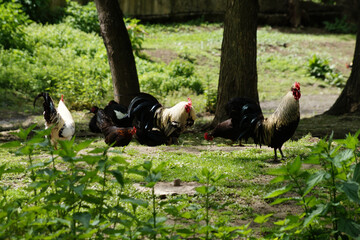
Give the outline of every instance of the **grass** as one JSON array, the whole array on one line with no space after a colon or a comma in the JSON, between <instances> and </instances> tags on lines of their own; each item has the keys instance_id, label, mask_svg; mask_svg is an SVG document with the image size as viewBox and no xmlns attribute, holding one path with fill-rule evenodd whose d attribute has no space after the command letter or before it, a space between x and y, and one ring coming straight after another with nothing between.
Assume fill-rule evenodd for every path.
<instances>
[{"instance_id":1,"label":"grass","mask_svg":"<svg viewBox=\"0 0 360 240\"><path fill-rule=\"evenodd\" d=\"M160 98L164 105L171 106L180 100L185 100L189 95L192 99L196 110L201 116L191 130L180 137L179 146L142 147L134 141L124 148L123 157L133 166L147 160L152 160L155 166L163 162L168 162L163 172L162 181L171 182L178 177L184 182L193 181L201 175L201 169L206 168L225 174L225 178L216 183L218 191L212 198L228 206L224 209L213 213L217 219L228 220L230 225L239 225L251 222L257 214L275 213L274 219L279 219L291 211L297 211L297 207L293 205L286 206L280 209L269 205L262 197L278 186L268 184L273 177L266 175L267 170L279 166L271 162L273 150L266 147L260 148L250 143L245 148L231 145L231 141L216 139L212 142L205 142L201 129L213 116L204 114L206 105L206 96L186 90L171 93ZM267 27L259 27L258 32L258 60L259 95L262 102L281 98L295 80L300 82L303 96L302 100L308 95L317 95L338 94L341 90L309 76L306 71L308 60L313 54L329 59L345 76L350 72L343 66L351 60L355 39L354 35L330 35L320 31L315 34L306 29L302 31ZM143 46L143 52L156 63L166 63L180 59L193 62L195 69L195 74L209 90L216 91L219 71L222 35L222 24L206 24L197 24L145 25L147 33ZM307 147L313 145L317 138L330 134L331 130L335 130L335 138L342 138L346 132L354 132L359 128L360 118L346 116L337 117L323 116L311 116L301 120L293 141L289 141L283 146L284 153L287 157L286 161L292 161L297 155L306 156L309 152ZM38 129L43 127L41 103L33 110L32 99L15 91L11 94L0 90L6 101L1 101L1 112L10 113L10 118L37 115L31 120L38 123ZM77 129L77 142L84 139L96 138L89 149L106 146L101 137L89 134L87 125L91 116L85 109L73 113ZM80 44L70 46L79 49L77 62L80 62L82 53L96 53L96 58L102 59L101 71L103 78L109 81L109 71L104 68L106 58L97 48L104 50L99 36L91 35L92 43L84 46ZM7 174L0 182L1 186L12 185L8 193L13 198L22 196L27 193L23 188L29 181L29 177L22 174ZM6 164L10 167L27 167L27 161L25 157L15 155L4 148L0 148L0 165ZM128 174L129 195L140 198L150 198L147 194L139 192L131 185L143 181L140 177ZM250 224L255 230L254 236L262 236L263 232L272 230L272 222L261 227L255 223ZM56 28L56 26L29 26L27 30L45 37L43 31ZM43 42L47 47L56 43L54 34L47 39L38 39L36 44ZM34 162L46 161L49 156L37 151ZM94 102L104 104L111 98L111 92L107 92L105 98ZM68 51L65 43L57 48L63 53ZM82 41L86 41L88 35L81 33ZM70 31L66 26L60 25L63 30ZM45 52L50 54L54 50L49 48ZM199 197L194 196L192 201L197 202ZM111 157L118 156L118 153L110 153ZM110 86L110 82L104 82L103 86ZM340 46L344 47L341 51L337 50ZM92 59L85 59L87 63ZM144 215L151 213L145 211ZM71 59L67 54L66 59ZM143 75L139 75L140 81Z\"/></svg>"}]
</instances>

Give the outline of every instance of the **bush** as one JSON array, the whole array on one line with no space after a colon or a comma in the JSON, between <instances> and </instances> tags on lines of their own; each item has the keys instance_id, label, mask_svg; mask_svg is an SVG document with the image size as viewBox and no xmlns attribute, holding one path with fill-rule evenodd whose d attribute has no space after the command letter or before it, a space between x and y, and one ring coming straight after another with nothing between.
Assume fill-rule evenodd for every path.
<instances>
[{"instance_id":1,"label":"bush","mask_svg":"<svg viewBox=\"0 0 360 240\"><path fill-rule=\"evenodd\" d=\"M133 18L124 18L124 22L126 26L131 43L132 47L132 48L138 56L139 54L139 52L142 48L142 44L144 40L145 33L144 26L140 24L139 25L140 20Z\"/></svg>"},{"instance_id":2,"label":"bush","mask_svg":"<svg viewBox=\"0 0 360 240\"><path fill-rule=\"evenodd\" d=\"M274 223L280 227L277 236L283 239L327 239L357 239L360 235L360 226L358 220L360 209L360 198L359 191L360 187L359 138L360 130L354 135L349 134L344 140L333 141L332 134L328 140L324 139L319 141L315 146L311 147L312 150L309 156L302 160L299 156L293 161L277 169L270 170L269 174L277 176L270 183L283 183L282 187L275 190L266 195L265 198L276 198L271 205L275 205L282 204L289 201L294 201L303 208L303 212L297 215L289 214L284 220L280 220ZM313 167L302 168L302 164L311 164Z\"/></svg>"},{"instance_id":3,"label":"bush","mask_svg":"<svg viewBox=\"0 0 360 240\"><path fill-rule=\"evenodd\" d=\"M204 90L203 84L194 73L194 66L191 62L175 60L166 65L165 63L154 63L138 58L136 59L140 85L142 91L154 93L161 96L166 96L169 92L178 91L182 88L186 88L191 90L198 94L202 94Z\"/></svg>"},{"instance_id":4,"label":"bush","mask_svg":"<svg viewBox=\"0 0 360 240\"><path fill-rule=\"evenodd\" d=\"M90 2L86 5L82 6L77 3L78 2L72 1L68 1L68 5L65 12L67 16L64 20L65 23L67 23L74 28L79 29L87 33L95 33L100 34L100 27L98 19L97 10L94 2Z\"/></svg>"},{"instance_id":5,"label":"bush","mask_svg":"<svg viewBox=\"0 0 360 240\"><path fill-rule=\"evenodd\" d=\"M200 177L194 177L204 184L195 188L198 198L183 196L161 200L155 196L155 184L161 180L168 161L163 161L157 165L148 160L135 165L128 162L119 150L112 149L108 146L102 147L90 147L92 140L75 143L75 139L58 142L59 149L55 150L46 136L50 134L51 129L34 132L32 139L28 136L37 125L33 125L27 129L20 129L15 134L19 140L2 144L1 147L22 157L22 163L17 166L7 163L0 164L0 181L5 182L20 176L23 184L13 189L5 185L0 187L0 239L137 239L237 239L241 237L248 237L252 230L247 226L232 226L222 219L217 220L215 212L224 209L226 205L217 201L215 195L217 191L216 183L226 177L218 173L203 167ZM131 184L135 178L141 180L149 191L142 194L136 194Z\"/></svg>"},{"instance_id":6,"label":"bush","mask_svg":"<svg viewBox=\"0 0 360 240\"><path fill-rule=\"evenodd\" d=\"M100 34L100 28L97 11L96 7L94 2L90 2L86 5L83 6L74 1L68 1L68 5L66 9L66 17L63 21L68 24L74 28L78 29L87 33L95 33ZM145 31L143 25L139 24L140 20L133 18L124 18L123 20L127 29L129 37L131 42L132 48L137 55L142 48L142 44L144 40Z\"/></svg>"},{"instance_id":7,"label":"bush","mask_svg":"<svg viewBox=\"0 0 360 240\"><path fill-rule=\"evenodd\" d=\"M334 33L356 33L356 25L352 24L353 23L348 22L346 17L345 15L342 19L336 18L334 22L330 22L326 21L324 22L325 28L328 31Z\"/></svg>"},{"instance_id":8,"label":"bush","mask_svg":"<svg viewBox=\"0 0 360 240\"><path fill-rule=\"evenodd\" d=\"M309 75L322 80L323 80L333 86L340 87L344 87L345 85L345 80L341 73L337 72L335 68L334 67L329 65L329 61L326 59L322 59L315 55L313 55L313 57L309 59L308 69Z\"/></svg>"},{"instance_id":9,"label":"bush","mask_svg":"<svg viewBox=\"0 0 360 240\"><path fill-rule=\"evenodd\" d=\"M0 0L0 45L2 45L4 49L17 48L24 48L26 44L25 45L26 38L25 40L26 35L24 31L24 26L30 22L28 18L21 9L21 5L12 2L8 3L4 3Z\"/></svg>"},{"instance_id":10,"label":"bush","mask_svg":"<svg viewBox=\"0 0 360 240\"><path fill-rule=\"evenodd\" d=\"M107 92L111 92L111 83L110 72L105 48L102 41L101 37L85 33L74 29L64 24L43 26L36 24L27 27L29 43L34 46L31 52L14 49L6 50L0 50L0 83L7 88L22 92L24 95L33 96L43 91L47 91L56 98L62 94L66 94L66 98L72 103L71 108L79 109L99 103L104 97Z\"/></svg>"},{"instance_id":11,"label":"bush","mask_svg":"<svg viewBox=\"0 0 360 240\"><path fill-rule=\"evenodd\" d=\"M54 23L58 23L62 18L64 14L65 4L61 6L61 1L41 0L12 0L15 2L19 4L21 4L23 10L30 18L32 20L38 23L42 23L43 24L48 23L52 24ZM52 3L56 3L60 3L60 6L56 6L52 5ZM65 3L65 1L62 2Z\"/></svg>"}]
</instances>

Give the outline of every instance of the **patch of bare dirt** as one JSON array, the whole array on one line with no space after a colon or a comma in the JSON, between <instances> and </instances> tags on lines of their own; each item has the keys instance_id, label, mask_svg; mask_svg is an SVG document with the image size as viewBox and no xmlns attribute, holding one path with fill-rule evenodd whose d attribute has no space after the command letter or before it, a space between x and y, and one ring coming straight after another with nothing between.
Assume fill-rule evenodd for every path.
<instances>
[{"instance_id":1,"label":"patch of bare dirt","mask_svg":"<svg viewBox=\"0 0 360 240\"><path fill-rule=\"evenodd\" d=\"M174 51L167 49L146 49L142 50L142 52L150 57L150 59L160 62L158 61L166 62L164 63L168 64L173 60L177 59L178 58L178 54Z\"/></svg>"}]
</instances>

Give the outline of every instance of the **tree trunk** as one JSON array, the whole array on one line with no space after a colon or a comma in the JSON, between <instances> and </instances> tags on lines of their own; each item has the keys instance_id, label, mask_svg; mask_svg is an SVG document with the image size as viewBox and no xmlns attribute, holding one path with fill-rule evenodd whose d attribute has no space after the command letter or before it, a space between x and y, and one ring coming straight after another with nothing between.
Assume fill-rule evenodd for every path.
<instances>
[{"instance_id":1,"label":"tree trunk","mask_svg":"<svg viewBox=\"0 0 360 240\"><path fill-rule=\"evenodd\" d=\"M360 17L358 17L357 22L357 33L355 50L353 60L352 70L349 78L342 92L334 104L325 114L335 115L339 115L347 113L356 113L360 114ZM360 8L358 5L358 13L360 13Z\"/></svg>"},{"instance_id":2,"label":"tree trunk","mask_svg":"<svg viewBox=\"0 0 360 240\"><path fill-rule=\"evenodd\" d=\"M111 72L114 91L114 98L116 102L121 103L127 106L130 102L132 98L140 92L138 79L134 56L132 50L131 44L125 24L123 20L123 14L119 6L118 0L95 0L96 8L97 8L100 25L101 34L106 48Z\"/></svg>"},{"instance_id":3,"label":"tree trunk","mask_svg":"<svg viewBox=\"0 0 360 240\"><path fill-rule=\"evenodd\" d=\"M234 97L248 97L258 101L257 80L257 69L256 65L257 47L257 17L259 6L257 0L228 0L227 5L224 22L224 29L221 53L220 71L218 89L218 96L215 117L212 124L214 125L227 118L224 107L229 100Z\"/></svg>"},{"instance_id":4,"label":"tree trunk","mask_svg":"<svg viewBox=\"0 0 360 240\"><path fill-rule=\"evenodd\" d=\"M289 18L290 24L291 26L296 28L300 26L301 24L301 14L300 1L298 0L289 0L288 3L289 10L288 8L289 14Z\"/></svg>"}]
</instances>

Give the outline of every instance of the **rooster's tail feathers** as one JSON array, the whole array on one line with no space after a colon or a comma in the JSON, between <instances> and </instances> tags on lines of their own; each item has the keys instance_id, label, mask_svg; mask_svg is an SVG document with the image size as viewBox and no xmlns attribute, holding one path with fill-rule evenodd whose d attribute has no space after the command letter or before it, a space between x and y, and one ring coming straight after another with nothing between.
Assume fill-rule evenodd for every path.
<instances>
[{"instance_id":1,"label":"rooster's tail feathers","mask_svg":"<svg viewBox=\"0 0 360 240\"><path fill-rule=\"evenodd\" d=\"M141 93L137 95L137 96L133 98L128 107L128 115L130 115L133 110L134 109L142 103L152 103L152 105L159 104L159 103L157 99L151 95L146 93Z\"/></svg>"},{"instance_id":2,"label":"rooster's tail feathers","mask_svg":"<svg viewBox=\"0 0 360 240\"><path fill-rule=\"evenodd\" d=\"M239 112L233 116L233 117L232 121L234 126L238 128L240 133L238 139L243 139L247 140L249 138L253 138L256 143L259 139L258 133L261 126L262 122L264 118L261 112L260 106L259 105L250 103L251 104L245 104Z\"/></svg>"},{"instance_id":3,"label":"rooster's tail feathers","mask_svg":"<svg viewBox=\"0 0 360 240\"><path fill-rule=\"evenodd\" d=\"M34 103L33 104L35 108L35 104L38 98L43 97L44 99L43 107L44 109L44 118L47 123L51 123L57 114L57 110L56 109L53 101L49 94L46 92L42 92L44 93L41 93L34 99Z\"/></svg>"}]
</instances>

